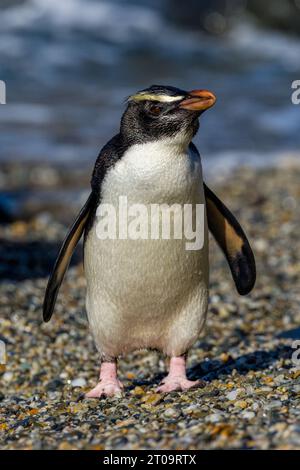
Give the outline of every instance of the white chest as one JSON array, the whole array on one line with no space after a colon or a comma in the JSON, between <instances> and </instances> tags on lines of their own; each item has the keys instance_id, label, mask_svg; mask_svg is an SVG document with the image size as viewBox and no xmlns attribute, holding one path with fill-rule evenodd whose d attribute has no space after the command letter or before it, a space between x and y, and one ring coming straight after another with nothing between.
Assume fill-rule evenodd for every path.
<instances>
[{"instance_id":1,"label":"white chest","mask_svg":"<svg viewBox=\"0 0 300 470\"><path fill-rule=\"evenodd\" d=\"M126 195L129 202L145 204L150 203L174 203L183 204L188 202L203 203L202 173L200 157L184 148L167 140L158 142L136 145L127 150L120 161L109 171L102 184L101 203L116 203L119 195Z\"/></svg>"},{"instance_id":2,"label":"white chest","mask_svg":"<svg viewBox=\"0 0 300 470\"><path fill-rule=\"evenodd\" d=\"M90 323L100 350L104 350L112 356L142 347L155 347L169 354L181 354L194 342L203 324L207 305L208 291L208 249L206 217L203 222L204 240L203 248L197 251L186 251L184 239L112 239L98 240L96 227L97 220L88 235L85 246L85 269L87 281L87 309ZM118 208L120 196L126 196L128 204L140 204L148 206L154 204L204 204L201 163L200 158L181 147L164 142L136 146L129 149L118 163L107 174L101 186L101 205L108 204Z\"/></svg>"}]
</instances>

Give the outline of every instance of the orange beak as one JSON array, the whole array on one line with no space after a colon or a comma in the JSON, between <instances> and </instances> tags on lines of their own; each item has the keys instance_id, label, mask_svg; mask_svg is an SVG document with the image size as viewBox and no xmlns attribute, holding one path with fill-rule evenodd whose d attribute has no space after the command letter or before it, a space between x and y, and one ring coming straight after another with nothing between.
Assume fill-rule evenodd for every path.
<instances>
[{"instance_id":1,"label":"orange beak","mask_svg":"<svg viewBox=\"0 0 300 470\"><path fill-rule=\"evenodd\" d=\"M214 105L216 101L216 96L211 92L207 90L194 90L189 93L189 98L183 100L179 105L180 108L182 108L193 111L204 111L208 109Z\"/></svg>"}]
</instances>

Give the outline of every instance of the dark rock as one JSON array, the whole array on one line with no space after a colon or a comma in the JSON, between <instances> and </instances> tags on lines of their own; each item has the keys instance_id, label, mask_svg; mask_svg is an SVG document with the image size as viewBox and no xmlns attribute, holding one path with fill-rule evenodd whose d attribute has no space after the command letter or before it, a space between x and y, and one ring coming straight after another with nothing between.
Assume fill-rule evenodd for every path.
<instances>
[{"instance_id":1,"label":"dark rock","mask_svg":"<svg viewBox=\"0 0 300 470\"><path fill-rule=\"evenodd\" d=\"M48 383L46 387L47 391L55 391L64 387L64 383L63 381L59 379L55 379Z\"/></svg>"}]
</instances>

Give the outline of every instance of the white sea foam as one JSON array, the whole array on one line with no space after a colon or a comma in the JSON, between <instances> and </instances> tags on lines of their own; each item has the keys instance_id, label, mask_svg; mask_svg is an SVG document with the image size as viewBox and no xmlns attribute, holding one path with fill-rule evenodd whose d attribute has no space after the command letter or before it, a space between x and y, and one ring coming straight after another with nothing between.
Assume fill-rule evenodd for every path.
<instances>
[{"instance_id":1,"label":"white sea foam","mask_svg":"<svg viewBox=\"0 0 300 470\"><path fill-rule=\"evenodd\" d=\"M152 32L157 31L161 25L161 17L152 9L136 5L122 4L107 1L75 0L28 0L27 2L2 11L1 15L2 17L1 22L4 29L19 28L29 29L39 25L45 25L46 28L61 28L65 29L72 28L86 29L95 28L103 28L106 33L111 35L116 40L126 39L131 32L138 30L145 32Z\"/></svg>"},{"instance_id":2,"label":"white sea foam","mask_svg":"<svg viewBox=\"0 0 300 470\"><path fill-rule=\"evenodd\" d=\"M245 21L238 24L231 30L228 37L230 46L239 50L244 50L247 55L251 54L257 58L261 58L273 60L277 63L279 62L283 64L291 70L299 70L300 68L299 56L300 44L299 38L273 30L262 29L253 24L249 18L249 21Z\"/></svg>"}]
</instances>

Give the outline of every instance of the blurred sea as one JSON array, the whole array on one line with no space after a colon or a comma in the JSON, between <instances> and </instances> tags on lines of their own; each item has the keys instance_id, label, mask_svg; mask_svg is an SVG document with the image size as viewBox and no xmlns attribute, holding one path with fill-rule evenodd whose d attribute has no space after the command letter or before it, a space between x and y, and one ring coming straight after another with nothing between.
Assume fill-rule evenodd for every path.
<instances>
[{"instance_id":1,"label":"blurred sea","mask_svg":"<svg viewBox=\"0 0 300 470\"><path fill-rule=\"evenodd\" d=\"M0 106L0 160L64 162L91 165L103 145L117 131L126 96L137 90L152 84L169 84L187 89L206 88L213 90L218 98L217 105L203 116L200 131L196 140L203 157L205 167L213 168L220 164L223 168L240 163L269 165L279 153L300 150L300 107L291 103L291 82L300 78L300 38L258 28L251 20L244 17L228 32L222 36L211 35L181 27L169 20L163 8L164 1L70 0L14 0L0 4L0 79L5 81L7 86L7 105Z\"/></svg>"}]
</instances>

